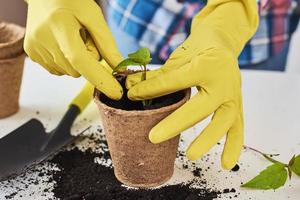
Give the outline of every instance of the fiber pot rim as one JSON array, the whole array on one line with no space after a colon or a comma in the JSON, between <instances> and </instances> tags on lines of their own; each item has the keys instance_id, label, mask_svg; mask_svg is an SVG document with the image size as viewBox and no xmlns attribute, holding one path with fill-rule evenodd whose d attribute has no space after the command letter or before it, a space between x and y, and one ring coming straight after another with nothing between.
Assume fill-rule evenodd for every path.
<instances>
[{"instance_id":1,"label":"fiber pot rim","mask_svg":"<svg viewBox=\"0 0 300 200\"><path fill-rule=\"evenodd\" d=\"M0 41L0 49L3 48L11 46L19 42L24 39L25 33L25 28L22 27L16 24L3 22L0 21L0 35L4 33L11 33L10 40L3 42ZM15 38L16 39L11 39L11 38Z\"/></svg>"},{"instance_id":2,"label":"fiber pot rim","mask_svg":"<svg viewBox=\"0 0 300 200\"><path fill-rule=\"evenodd\" d=\"M26 55L24 52L22 53L17 56L12 58L0 59L0 64L5 63L7 62L16 60L22 57L26 57Z\"/></svg>"},{"instance_id":3,"label":"fiber pot rim","mask_svg":"<svg viewBox=\"0 0 300 200\"><path fill-rule=\"evenodd\" d=\"M173 109L179 107L182 105L187 101L188 101L191 95L191 90L190 88L186 88L188 89L180 90L184 92L184 98L177 102L168 106L147 110L124 110L111 107L101 102L99 97L101 94L101 92L96 89L94 91L94 102L103 108L104 108L105 111L110 111L115 113L116 114L127 116L137 116L153 115L158 113L167 112L173 110L175 110Z\"/></svg>"}]
</instances>

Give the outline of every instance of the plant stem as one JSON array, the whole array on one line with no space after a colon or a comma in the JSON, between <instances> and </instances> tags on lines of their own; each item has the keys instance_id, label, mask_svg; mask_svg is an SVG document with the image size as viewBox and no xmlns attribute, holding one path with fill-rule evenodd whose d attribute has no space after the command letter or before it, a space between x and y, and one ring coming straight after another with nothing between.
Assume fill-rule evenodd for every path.
<instances>
[{"instance_id":1,"label":"plant stem","mask_svg":"<svg viewBox=\"0 0 300 200\"><path fill-rule=\"evenodd\" d=\"M263 152L256 149L252 147L246 145L242 146L246 149L248 149L256 152L263 155L275 156L279 156L281 154L269 154L263 153Z\"/></svg>"},{"instance_id":2,"label":"plant stem","mask_svg":"<svg viewBox=\"0 0 300 200\"><path fill-rule=\"evenodd\" d=\"M146 77L147 72L147 68L146 65L141 66L143 67L142 77L142 81L146 80L147 76ZM152 100L144 100L142 101L144 108L146 106L150 106L152 102Z\"/></svg>"},{"instance_id":3,"label":"plant stem","mask_svg":"<svg viewBox=\"0 0 300 200\"><path fill-rule=\"evenodd\" d=\"M245 148L243 149L248 149L260 154L261 155L271 162L274 163L279 163L284 165L287 166L287 165L283 163L272 158L272 156L277 156L280 154L269 154L263 153L263 152L256 149L252 147L246 145L242 146Z\"/></svg>"},{"instance_id":4,"label":"plant stem","mask_svg":"<svg viewBox=\"0 0 300 200\"><path fill-rule=\"evenodd\" d=\"M144 71L143 72L144 76L144 80L146 80L146 77L147 69L146 65L143 65Z\"/></svg>"}]
</instances>

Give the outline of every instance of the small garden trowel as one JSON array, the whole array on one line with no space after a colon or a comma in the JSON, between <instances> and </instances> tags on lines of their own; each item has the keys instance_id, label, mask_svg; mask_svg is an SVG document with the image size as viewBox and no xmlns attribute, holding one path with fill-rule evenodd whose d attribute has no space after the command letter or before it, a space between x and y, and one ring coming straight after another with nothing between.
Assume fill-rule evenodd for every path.
<instances>
[{"instance_id":1,"label":"small garden trowel","mask_svg":"<svg viewBox=\"0 0 300 200\"><path fill-rule=\"evenodd\" d=\"M0 139L0 180L3 180L12 176L17 175L33 165L38 163L44 160L57 151L74 140L76 137L71 135L71 127L76 118L85 108L92 99L93 87L91 84L87 83L86 84L79 94L74 98L67 111L55 129L49 133L46 133L45 129L41 122L36 119L32 119L4 137Z\"/></svg>"}]
</instances>

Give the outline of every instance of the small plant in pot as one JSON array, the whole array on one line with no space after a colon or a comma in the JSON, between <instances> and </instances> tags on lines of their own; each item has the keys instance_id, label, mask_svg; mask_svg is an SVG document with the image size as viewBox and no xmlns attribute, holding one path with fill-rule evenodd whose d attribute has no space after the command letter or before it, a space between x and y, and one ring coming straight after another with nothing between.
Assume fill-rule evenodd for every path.
<instances>
[{"instance_id":1,"label":"small plant in pot","mask_svg":"<svg viewBox=\"0 0 300 200\"><path fill-rule=\"evenodd\" d=\"M141 48L136 52L128 55L128 58L121 62L114 70L114 75L123 87L124 93L123 97L118 101L110 99L98 90L95 90L95 101L99 108L114 168L115 175L119 181L129 186L136 187L152 187L160 185L166 182L173 176L174 166L179 140L179 136L159 144L153 144L149 141L148 136L149 132L155 125L182 105L190 98L190 89L188 89L153 99L141 101L131 101L127 96L127 89L125 85L127 74L137 73L136 71L126 70L128 66L142 66L142 81L147 79L147 70L146 66L151 60L150 51L145 48Z\"/></svg>"}]
</instances>

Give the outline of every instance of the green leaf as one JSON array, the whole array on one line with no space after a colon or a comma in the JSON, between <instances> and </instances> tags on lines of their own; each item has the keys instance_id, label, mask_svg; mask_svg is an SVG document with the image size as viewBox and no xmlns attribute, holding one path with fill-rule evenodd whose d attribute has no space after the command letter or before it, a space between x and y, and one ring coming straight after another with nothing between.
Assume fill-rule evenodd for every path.
<instances>
[{"instance_id":1,"label":"green leaf","mask_svg":"<svg viewBox=\"0 0 300 200\"><path fill-rule=\"evenodd\" d=\"M151 60L151 56L150 52L148 48L141 48L135 52L128 55L128 57L134 61L135 62L140 63L140 65L147 65Z\"/></svg>"},{"instance_id":2,"label":"green leaf","mask_svg":"<svg viewBox=\"0 0 300 200\"><path fill-rule=\"evenodd\" d=\"M287 175L287 170L285 169L285 165L284 165L280 163L276 163L268 167L264 170L257 176L253 178L253 179L246 183L241 186L242 187L250 188L267 190L270 189L276 189L284 185L287 179L288 173Z\"/></svg>"},{"instance_id":3,"label":"green leaf","mask_svg":"<svg viewBox=\"0 0 300 200\"><path fill-rule=\"evenodd\" d=\"M117 72L123 69L127 69L128 66L138 66L141 64L139 63L138 63L129 58L128 58L124 60L117 65L113 70L113 72Z\"/></svg>"},{"instance_id":4,"label":"green leaf","mask_svg":"<svg viewBox=\"0 0 300 200\"><path fill-rule=\"evenodd\" d=\"M300 155L299 155L295 157L293 161L293 163L292 161L290 167L293 172L298 176L300 176Z\"/></svg>"}]
</instances>

